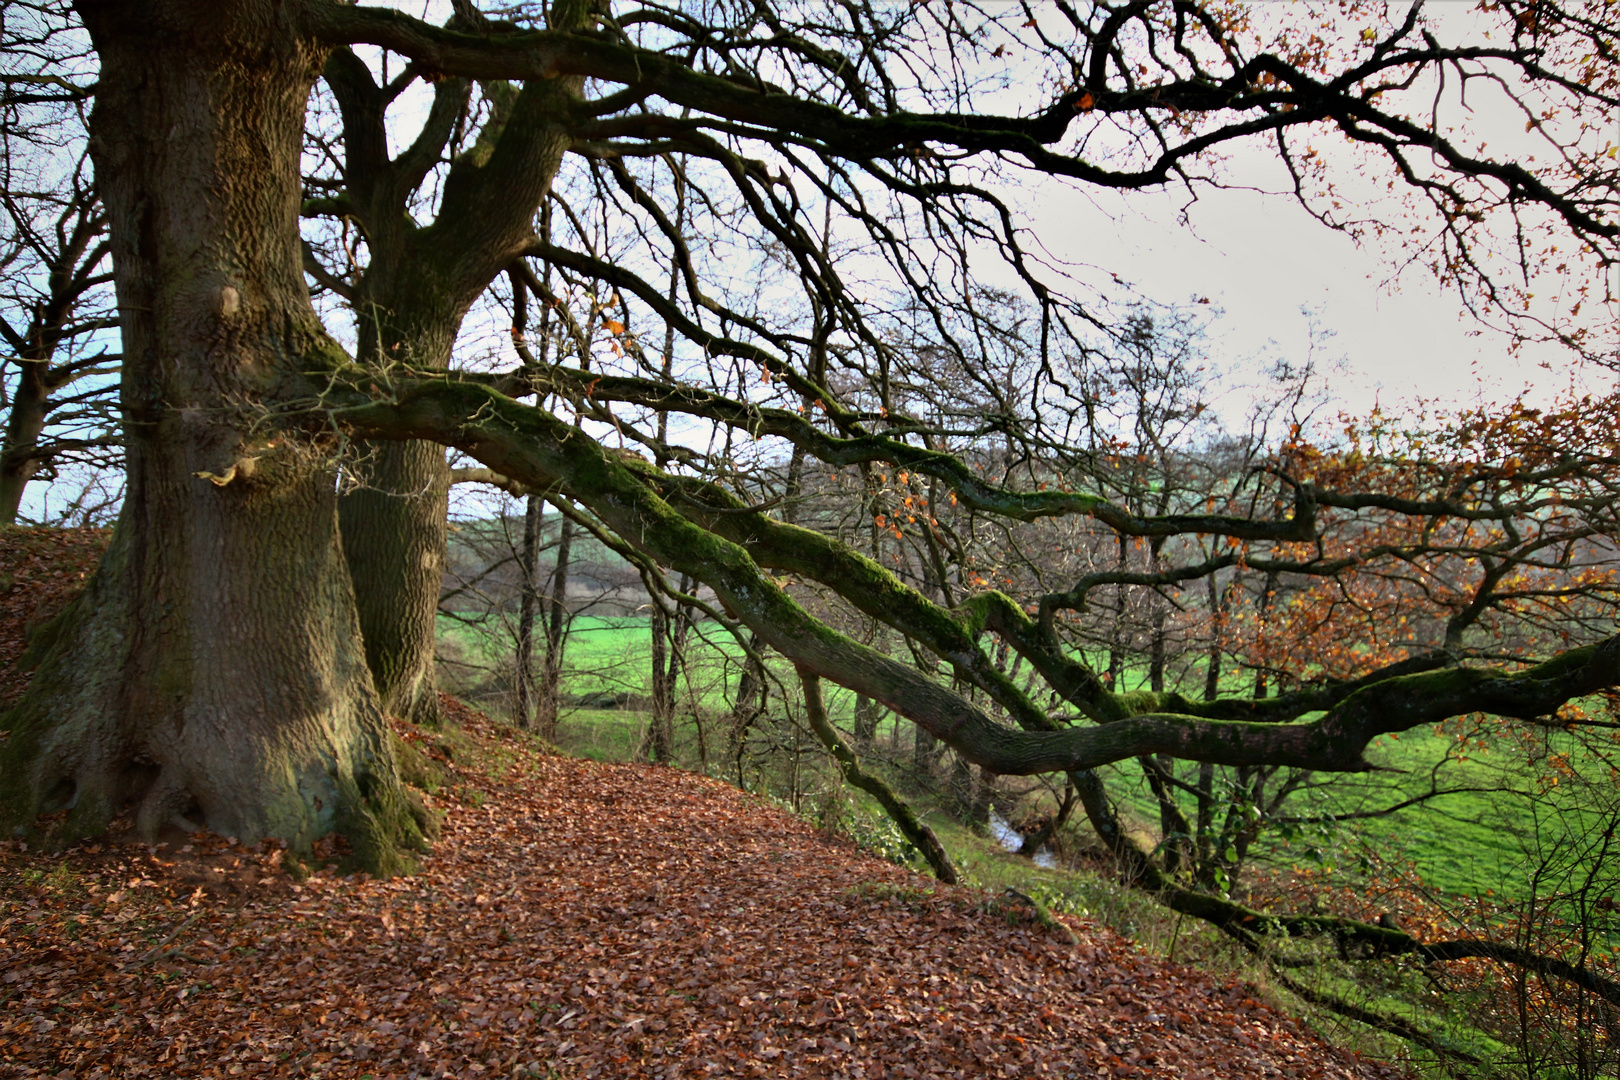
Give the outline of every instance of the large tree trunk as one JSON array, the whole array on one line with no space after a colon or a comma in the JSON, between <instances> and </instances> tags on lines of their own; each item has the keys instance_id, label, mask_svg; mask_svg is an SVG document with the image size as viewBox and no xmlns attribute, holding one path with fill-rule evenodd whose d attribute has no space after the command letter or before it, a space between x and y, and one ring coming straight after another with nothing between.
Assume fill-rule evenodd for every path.
<instances>
[{"instance_id":1,"label":"large tree trunk","mask_svg":"<svg viewBox=\"0 0 1620 1080\"><path fill-rule=\"evenodd\" d=\"M446 557L450 476L444 446L430 441L358 442L350 451L350 484L339 500L339 522L369 667L385 714L434 726L440 721L435 670L436 620ZM392 230L377 230L373 259L360 292L359 360L385 374L403 364L414 370L447 370L465 308L462 297L445 288L427 255Z\"/></svg>"},{"instance_id":2,"label":"large tree trunk","mask_svg":"<svg viewBox=\"0 0 1620 1080\"><path fill-rule=\"evenodd\" d=\"M413 441L365 444L355 473L358 485L339 500L343 547L353 584L367 659L384 712L421 724L438 724L439 714L434 666L436 618L445 560L449 478L444 448L435 442Z\"/></svg>"},{"instance_id":3,"label":"large tree trunk","mask_svg":"<svg viewBox=\"0 0 1620 1080\"><path fill-rule=\"evenodd\" d=\"M483 84L491 106L474 146L456 156L442 180L437 221L419 228L411 196L446 150L454 150L453 133L467 106L464 81L441 79L420 137L411 149L391 158L385 124L391 94L346 50L338 50L324 73L343 114L347 192L364 223L370 260L356 293L360 361L387 377L395 373L447 370L464 314L495 278L514 264L533 236L533 221L572 137L561 127L583 86L580 78L532 79L520 91L498 80ZM372 461L356 470L362 484L342 500L341 523L369 661L385 710L420 722L438 719L433 659L435 619L445 553L448 474L441 445L412 440L402 445L363 448ZM589 5L561 5L551 13L553 26L569 28L587 21ZM465 4L457 17L481 22Z\"/></svg>"},{"instance_id":4,"label":"large tree trunk","mask_svg":"<svg viewBox=\"0 0 1620 1080\"><path fill-rule=\"evenodd\" d=\"M446 555L450 475L443 445L419 440L357 444L351 449L349 487L339 499L339 522L368 662L384 712L420 724L436 725L440 721L435 670L436 620ZM397 225L375 230L373 260L360 291L359 360L385 374L403 365L413 370L447 370L468 298L448 287L427 253L416 249L412 236L399 234Z\"/></svg>"},{"instance_id":5,"label":"large tree trunk","mask_svg":"<svg viewBox=\"0 0 1620 1080\"><path fill-rule=\"evenodd\" d=\"M0 753L0 820L28 835L39 813L65 807L61 839L97 834L132 799L140 832L151 838L164 824L203 825L249 842L276 836L298 852L334 829L346 834L362 864L381 872L401 866L401 848L422 844L397 776L389 736L368 674L337 530L334 475L322 446L272 433L267 424L277 401L310 392L299 373L339 356L309 304L298 248L299 162L305 101L322 58L289 23L292 5L87 2L79 6L102 61L91 140L109 218L124 342L122 393L128 458L128 493L111 548L85 593L54 626L29 692L5 721L12 732Z\"/></svg>"}]
</instances>

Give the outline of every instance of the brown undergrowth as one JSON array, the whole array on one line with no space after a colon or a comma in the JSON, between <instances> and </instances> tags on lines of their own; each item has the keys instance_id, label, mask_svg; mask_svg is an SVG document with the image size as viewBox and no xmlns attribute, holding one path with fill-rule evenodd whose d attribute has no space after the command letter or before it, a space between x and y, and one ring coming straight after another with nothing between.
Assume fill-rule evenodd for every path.
<instances>
[{"instance_id":1,"label":"brown undergrowth","mask_svg":"<svg viewBox=\"0 0 1620 1080\"><path fill-rule=\"evenodd\" d=\"M110 530L7 527L0 527L0 713L15 703L27 686L28 674L17 666L25 651L27 634L57 613L84 588L111 536Z\"/></svg>"}]
</instances>

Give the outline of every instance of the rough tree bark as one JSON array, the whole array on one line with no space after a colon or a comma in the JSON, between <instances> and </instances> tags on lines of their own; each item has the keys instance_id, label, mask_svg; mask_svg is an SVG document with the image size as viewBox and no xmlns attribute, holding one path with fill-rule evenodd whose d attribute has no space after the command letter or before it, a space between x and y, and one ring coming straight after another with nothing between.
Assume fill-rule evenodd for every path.
<instances>
[{"instance_id":1,"label":"rough tree bark","mask_svg":"<svg viewBox=\"0 0 1620 1080\"><path fill-rule=\"evenodd\" d=\"M575 78L529 80L521 90L499 79L482 84L491 111L472 146L456 156L446 174L437 220L419 228L409 211L413 194L440 159L469 103L467 80L441 79L420 133L409 147L390 158L386 117L392 96L351 51L335 50L323 73L342 110L348 202L341 208L363 221L371 260L350 298L359 320L359 360L388 380L410 373L447 371L464 314L495 278L519 260L571 136L563 128L583 83ZM340 521L370 666L386 711L415 721L432 722L438 718L434 665L435 619L445 557L449 477L442 445L412 439L400 445L361 445L357 475L361 483L341 500ZM590 4L554 11L554 24L571 28L586 19ZM462 5L453 27L488 29L471 5Z\"/></svg>"},{"instance_id":2,"label":"rough tree bark","mask_svg":"<svg viewBox=\"0 0 1620 1080\"><path fill-rule=\"evenodd\" d=\"M358 317L358 359L387 379L405 371L446 370L465 309L499 267L470 274L449 272L455 245L444 243L443 230L417 228L405 208L413 192L440 157L470 92L466 80L441 80L419 137L397 157L389 158L386 131L387 95L352 51L338 49L322 72L340 107L343 121L347 190L343 209L364 224L369 262L347 299ZM387 443L353 447L349 490L340 498L339 520L369 665L385 712L419 723L435 724L439 719L434 663L435 623L445 558L449 476L443 448L429 442Z\"/></svg>"},{"instance_id":3,"label":"rough tree bark","mask_svg":"<svg viewBox=\"0 0 1620 1080\"><path fill-rule=\"evenodd\" d=\"M0 457L0 523L11 524L15 522L25 488L44 463L36 449L46 424L51 389L47 381L48 365L46 361L22 357L19 362L19 378L13 394Z\"/></svg>"},{"instance_id":4,"label":"rough tree bark","mask_svg":"<svg viewBox=\"0 0 1620 1080\"><path fill-rule=\"evenodd\" d=\"M439 716L434 662L437 612L445 563L450 475L443 446L425 440L358 444L350 471L356 483L339 499L339 520L369 666L385 711L416 723L437 724ZM398 185L377 182L386 192L372 196L379 224L368 233L374 258L355 300L360 313L359 360L381 370L445 370L466 308L500 268L489 267L472 281L456 283L433 258L433 238L404 228L403 206L388 206L385 200L405 198ZM336 57L328 67L328 79L335 84ZM359 147L350 152L351 159L364 156Z\"/></svg>"},{"instance_id":5,"label":"rough tree bark","mask_svg":"<svg viewBox=\"0 0 1620 1080\"><path fill-rule=\"evenodd\" d=\"M450 476L443 447L428 441L368 444L357 472L359 484L338 501L343 548L354 591L367 660L384 712L420 724L436 725L440 720L434 666L436 618L444 568Z\"/></svg>"},{"instance_id":6,"label":"rough tree bark","mask_svg":"<svg viewBox=\"0 0 1620 1080\"><path fill-rule=\"evenodd\" d=\"M298 248L299 160L306 98L323 58L277 5L87 2L78 5L102 62L91 140L109 218L125 347L122 395L127 431L128 493L109 553L85 592L38 645L43 658L25 698L6 720L11 733L0 752L0 820L27 835L40 811L63 808L62 840L100 833L130 798L137 802L135 825L149 839L164 825L203 826L250 841L277 836L299 851L334 829L347 835L361 864L382 872L398 869L423 835L397 777L389 736L366 666L337 529L334 473L318 444L264 434L276 402L310 393L301 372L342 359L310 306Z\"/></svg>"}]
</instances>

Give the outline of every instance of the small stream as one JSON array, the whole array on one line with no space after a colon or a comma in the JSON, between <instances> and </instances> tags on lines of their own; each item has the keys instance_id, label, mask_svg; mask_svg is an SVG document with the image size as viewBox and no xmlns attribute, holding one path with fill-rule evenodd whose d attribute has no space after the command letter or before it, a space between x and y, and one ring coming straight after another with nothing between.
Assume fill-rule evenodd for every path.
<instances>
[{"instance_id":1,"label":"small stream","mask_svg":"<svg viewBox=\"0 0 1620 1080\"><path fill-rule=\"evenodd\" d=\"M989 816L989 831L992 837L1007 850L1016 852L1021 849L1024 837L992 807ZM1056 864L1055 854L1049 846L1042 846L1032 858L1035 865L1044 868L1055 868Z\"/></svg>"}]
</instances>

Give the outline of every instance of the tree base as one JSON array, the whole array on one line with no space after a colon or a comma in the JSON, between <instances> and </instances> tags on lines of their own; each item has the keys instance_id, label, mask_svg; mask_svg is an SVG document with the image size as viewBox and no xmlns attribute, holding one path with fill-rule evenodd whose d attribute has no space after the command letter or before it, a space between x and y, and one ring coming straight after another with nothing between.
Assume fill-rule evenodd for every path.
<instances>
[{"instance_id":1,"label":"tree base","mask_svg":"<svg viewBox=\"0 0 1620 1080\"><path fill-rule=\"evenodd\" d=\"M207 830L251 844L270 837L286 844L293 861L309 858L316 840L336 832L348 840L351 866L383 877L411 871L438 825L431 811L401 784L394 738L375 702L349 609L338 603L328 611L336 625L313 626L308 600L298 614L303 626L281 628L281 678L249 678L216 668L245 668L243 643L213 639L204 655L187 646L198 639L142 615L128 530L122 524L86 591L37 634L25 662L38 662L27 693L0 721L0 829L35 846L57 847L104 834L118 816L132 813L136 835L151 844L168 825L189 832ZM334 547L328 574L335 588L314 590L346 600L347 578ZM290 657L314 662L288 665Z\"/></svg>"}]
</instances>

